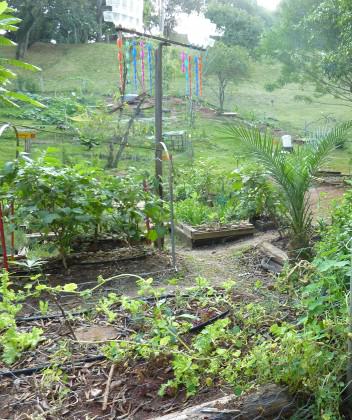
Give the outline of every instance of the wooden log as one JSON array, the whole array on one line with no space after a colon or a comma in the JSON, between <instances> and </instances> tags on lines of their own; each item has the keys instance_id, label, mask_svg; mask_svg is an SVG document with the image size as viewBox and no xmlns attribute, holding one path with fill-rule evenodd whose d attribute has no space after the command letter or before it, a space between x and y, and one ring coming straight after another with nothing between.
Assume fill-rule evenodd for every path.
<instances>
[{"instance_id":1,"label":"wooden log","mask_svg":"<svg viewBox=\"0 0 352 420\"><path fill-rule=\"evenodd\" d=\"M242 397L238 397L233 395L224 397L216 400L193 407L188 408L182 411L155 418L152 420L230 420L234 419L239 420L248 420L258 418L270 419L277 418L290 418L295 411L296 407L293 399L286 390L276 385L269 384L256 392Z\"/></svg>"},{"instance_id":2,"label":"wooden log","mask_svg":"<svg viewBox=\"0 0 352 420\"><path fill-rule=\"evenodd\" d=\"M260 246L261 250L265 253L264 254L271 258L272 260L281 265L283 265L289 261L289 257L288 257L287 253L270 243L268 242L264 242L260 244Z\"/></svg>"}]
</instances>

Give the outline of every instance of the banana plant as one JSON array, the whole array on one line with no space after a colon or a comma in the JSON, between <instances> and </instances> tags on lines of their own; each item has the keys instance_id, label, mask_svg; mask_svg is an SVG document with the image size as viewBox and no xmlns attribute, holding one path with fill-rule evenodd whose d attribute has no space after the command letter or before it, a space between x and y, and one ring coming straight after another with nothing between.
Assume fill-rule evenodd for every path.
<instances>
[{"instance_id":1,"label":"banana plant","mask_svg":"<svg viewBox=\"0 0 352 420\"><path fill-rule=\"evenodd\" d=\"M38 107L45 107L41 103L20 92L15 92L8 89L8 85L18 76L8 67L16 67L31 71L40 71L40 68L30 64L15 59L0 57L0 101L8 105L18 107L17 101L26 102ZM17 24L21 22L21 19L14 17L13 14L14 10L8 7L8 3L5 1L0 1L0 47L17 45L5 35L9 32L18 31Z\"/></svg>"},{"instance_id":2,"label":"banana plant","mask_svg":"<svg viewBox=\"0 0 352 420\"><path fill-rule=\"evenodd\" d=\"M313 230L312 226L313 215L309 199L309 190L315 175L326 161L329 155L338 145L352 126L352 121L348 121L328 131L321 130L310 142L303 146L295 148L292 153L285 153L280 145L275 140L271 133L267 131L263 133L258 129L253 129L237 126L227 126L222 132L223 136L231 139L238 140L242 152L249 158L262 165L270 177L274 180L282 194L284 206L286 210L291 232L290 247L296 256L308 257L310 253L310 243Z\"/></svg>"}]
</instances>

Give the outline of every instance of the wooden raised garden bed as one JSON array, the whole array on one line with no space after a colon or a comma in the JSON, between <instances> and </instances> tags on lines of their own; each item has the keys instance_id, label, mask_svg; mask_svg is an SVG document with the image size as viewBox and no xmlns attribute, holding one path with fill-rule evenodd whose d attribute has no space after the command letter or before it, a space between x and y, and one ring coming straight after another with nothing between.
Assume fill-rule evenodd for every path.
<instances>
[{"instance_id":1,"label":"wooden raised garden bed","mask_svg":"<svg viewBox=\"0 0 352 420\"><path fill-rule=\"evenodd\" d=\"M242 237L254 234L255 228L252 223L245 222L237 224L227 224L221 225L219 224L211 225L191 226L184 223L178 223L176 226L176 231L180 237L186 240L190 244L192 248L203 245L206 245L233 240Z\"/></svg>"}]
</instances>

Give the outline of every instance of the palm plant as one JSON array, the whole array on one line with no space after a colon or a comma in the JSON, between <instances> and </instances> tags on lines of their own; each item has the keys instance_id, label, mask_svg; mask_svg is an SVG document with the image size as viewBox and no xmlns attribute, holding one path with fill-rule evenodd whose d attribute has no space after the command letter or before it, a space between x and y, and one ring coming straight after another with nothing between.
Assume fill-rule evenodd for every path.
<instances>
[{"instance_id":1,"label":"palm plant","mask_svg":"<svg viewBox=\"0 0 352 420\"><path fill-rule=\"evenodd\" d=\"M309 254L309 247L312 231L312 221L313 217L308 194L314 176L326 161L327 157L338 145L352 126L352 120L339 125L328 131L322 131L304 146L296 148L290 154L283 152L281 145L274 142L274 138L269 132L261 133L259 129L249 129L244 127L230 126L225 129L226 137L239 140L242 151L247 156L263 166L269 175L277 185L282 194L292 236L290 244L292 250L299 251L301 256Z\"/></svg>"}]
</instances>

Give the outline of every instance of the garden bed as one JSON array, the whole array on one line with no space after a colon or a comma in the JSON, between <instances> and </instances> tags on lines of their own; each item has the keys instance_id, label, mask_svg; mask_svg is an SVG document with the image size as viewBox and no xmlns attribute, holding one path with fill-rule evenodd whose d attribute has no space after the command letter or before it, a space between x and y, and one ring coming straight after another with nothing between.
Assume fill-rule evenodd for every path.
<instances>
[{"instance_id":1,"label":"garden bed","mask_svg":"<svg viewBox=\"0 0 352 420\"><path fill-rule=\"evenodd\" d=\"M46 418L83 418L87 417L149 419L234 393L233 389L215 376L212 380L210 374L194 396L188 395L184 386L177 388L167 387L164 395L160 395L161 386L174 378L173 358L176 353L165 350L156 335L155 328L162 336L164 329L158 322L157 310L165 306L165 316L179 321L186 320L191 324L189 329L178 336L176 343L183 352L197 339L200 344L207 335L206 328L216 325L220 320L228 322L232 334L240 334L240 329L251 326L252 320L238 315L238 310L242 304L235 292L209 288L205 285L199 284L196 289L190 290L183 295L178 293L173 296L139 299L144 302L137 314L123 307L118 301L109 308L117 318L108 320L109 313L95 312L89 315L74 316L67 322L62 318L18 323L21 333L36 327L43 329L43 339L35 349L27 351L10 367L0 364L0 399L3 409L2 418L17 418L42 415ZM113 350L104 350L103 341L107 345L124 341L134 341L137 336L144 340L157 340L158 344L152 357L144 358L133 353L120 360ZM267 334L274 319L264 314L256 326L255 333ZM239 339L231 343L245 354L253 343L250 333L247 339ZM276 317L292 317L288 307L277 308ZM51 366L46 370L21 375L15 370L36 369L42 366ZM223 335L220 325L211 333L214 340ZM220 339L217 345L225 349L231 344L225 344L230 335ZM110 357L116 358L114 364ZM77 338L72 337L73 330Z\"/></svg>"},{"instance_id":2,"label":"garden bed","mask_svg":"<svg viewBox=\"0 0 352 420\"><path fill-rule=\"evenodd\" d=\"M244 222L237 224L212 224L196 226L191 226L184 223L178 223L176 226L176 230L179 235L189 243L192 248L204 245L209 245L229 241L254 234L255 230L254 226L251 223Z\"/></svg>"}]
</instances>

